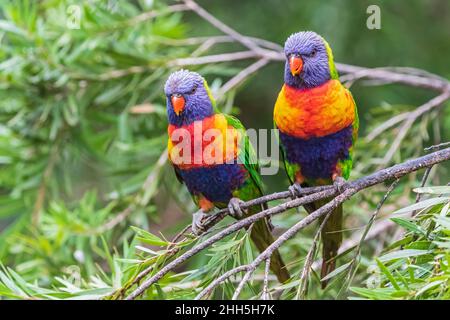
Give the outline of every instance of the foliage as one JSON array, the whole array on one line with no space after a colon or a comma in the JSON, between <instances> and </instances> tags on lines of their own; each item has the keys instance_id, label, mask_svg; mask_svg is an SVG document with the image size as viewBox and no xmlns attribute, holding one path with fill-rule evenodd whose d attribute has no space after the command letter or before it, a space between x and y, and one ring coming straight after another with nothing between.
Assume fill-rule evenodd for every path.
<instances>
[{"instance_id":1,"label":"foliage","mask_svg":"<svg viewBox=\"0 0 450 320\"><path fill-rule=\"evenodd\" d=\"M210 237L211 233L200 238L184 237L175 246L172 237L188 223L194 207L184 187L178 184L170 167L166 165L166 113L162 86L169 73L176 68L170 63L176 59L195 56L200 44L188 41L209 29L187 14L171 12L164 1L72 1L68 0L20 1L9 0L0 2L0 297L18 299L122 299L130 290L140 272L151 266L150 276L187 249ZM435 196L419 203L425 205L415 219L396 218L395 223L408 231L402 242L390 243L392 234L388 233L386 255L379 256L374 288L364 288L375 279L359 267L351 285L341 280L348 269L342 268L325 291L320 290L318 275L314 271L309 287L307 298L346 298L349 294L367 298L448 298L448 198ZM352 89L359 104L364 125L358 144L352 180L380 167L422 154L424 146L448 140L449 108L437 109L416 121L394 157L386 163L381 162L387 148L399 132L396 127L371 140L365 136L393 116L413 109L430 95L426 92L414 92L412 102L407 92L383 88L381 93L365 95L367 88L355 85ZM241 231L227 237L162 279L145 294L146 299L191 299L215 278L234 267L250 262L257 252L249 240L247 232ZM268 82L256 80L227 93L219 107L227 113L238 113L251 124L256 110L246 99L257 101L269 123L274 97L279 89L270 73ZM280 248L294 276L292 283L282 286L271 280L271 294L284 287L283 299L295 298L300 274L316 228L310 228ZM385 186L377 186L354 197L347 204L346 239L368 223L370 214L385 193ZM214 93L227 78L238 73L244 67L238 62L189 67L206 76ZM413 203L413 195L408 190L420 183L414 174L403 180L389 198L383 215ZM292 226L305 212L292 210L274 219L274 224L282 230ZM260 267L253 282L242 291L242 298L260 298L263 272ZM379 249L379 240L364 242L360 264L367 267ZM67 27L68 6L80 5L82 15L80 30ZM443 165L432 169L428 182L434 185L448 183L448 169ZM213 298L231 298L239 275L213 292ZM275 180L268 178L268 189L285 190L288 183L282 178ZM428 250L425 255L402 257L392 255L407 250ZM206 54L235 48L236 44L222 44L201 53ZM339 257L339 264L344 267L349 260L351 250ZM447 187L435 187L421 192L448 193ZM227 218L212 230L218 230L233 220ZM393 103L405 96L410 100L404 104ZM277 33L277 42L282 42L287 34ZM433 203L432 199L446 199L447 203ZM336 50L343 52L343 43ZM279 63L277 73L283 68Z\"/></svg>"},{"instance_id":2,"label":"foliage","mask_svg":"<svg viewBox=\"0 0 450 320\"><path fill-rule=\"evenodd\" d=\"M182 37L186 29L179 14L165 14L164 4L158 3L154 6L162 12L161 18L156 20L147 19L137 24L134 19L141 11L152 9L143 2L140 6L121 1L112 11L104 1L85 2L81 5L82 17L80 30L66 27L66 10L72 1L21 1L10 1L1 3L0 37L1 41L0 144L2 166L0 170L0 212L3 228L0 238L0 258L4 264L16 266L26 280L33 280L48 286L58 284L57 276L63 274L73 275L74 280L97 275L99 261L107 262L109 251L117 244L121 249L133 236L133 232L123 223L113 230L100 233L95 231L107 223L111 217L128 206L133 205L133 224L145 228L156 219L155 207L148 204L158 188L164 170L156 162L165 151L165 106L159 90L170 70L165 65L166 59L188 55L188 48L166 45L165 41ZM140 190L147 175L152 178L146 184L146 190Z\"/></svg>"},{"instance_id":3,"label":"foliage","mask_svg":"<svg viewBox=\"0 0 450 320\"><path fill-rule=\"evenodd\" d=\"M394 212L393 216L401 216L401 217L390 218L405 231L404 235L398 240L390 244L375 260L367 269L371 274L365 281L368 288L356 287L350 289L355 293L369 299L441 299L448 300L450 296L449 284L450 280L450 220L449 216L450 210L450 187L445 185L440 187L430 187L418 188L414 190L420 194L430 194L429 198ZM413 217L409 216L412 212L417 214Z\"/></svg>"}]
</instances>

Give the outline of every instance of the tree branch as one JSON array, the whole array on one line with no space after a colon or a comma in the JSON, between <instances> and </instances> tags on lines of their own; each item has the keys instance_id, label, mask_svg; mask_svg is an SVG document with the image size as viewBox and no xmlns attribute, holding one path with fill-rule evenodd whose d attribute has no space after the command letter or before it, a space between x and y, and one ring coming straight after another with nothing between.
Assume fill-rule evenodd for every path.
<instances>
[{"instance_id":1,"label":"tree branch","mask_svg":"<svg viewBox=\"0 0 450 320\"><path fill-rule=\"evenodd\" d=\"M198 244L168 264L151 277L144 282L126 298L129 300L134 299L141 295L153 284L159 280L176 267L183 263L190 258L214 243L239 230L250 225L260 219L287 211L289 209L294 208L322 199L335 196L335 198L306 217L285 232L264 251L250 264L246 268L240 267L239 272L245 270L250 270L257 267L263 261L267 258L286 241L292 237L299 231L326 214L358 192L364 189L391 179L398 179L410 173L450 159L450 147L424 156L404 162L385 169L380 170L370 175L345 184L343 193L338 194L334 188L330 188L299 198L291 200L238 221L230 225L203 242ZM232 275L238 272L233 269L233 271L228 274Z\"/></svg>"},{"instance_id":2,"label":"tree branch","mask_svg":"<svg viewBox=\"0 0 450 320\"><path fill-rule=\"evenodd\" d=\"M238 85L246 79L252 74L254 73L269 63L269 59L263 58L252 64L238 73L237 75L232 78L222 86L219 90L216 95L216 99L219 100L222 98L224 94L232 89Z\"/></svg>"},{"instance_id":3,"label":"tree branch","mask_svg":"<svg viewBox=\"0 0 450 320\"><path fill-rule=\"evenodd\" d=\"M302 299L306 295L308 287L309 277L310 272L312 269L311 267L314 261L314 257L319 239L323 229L330 215L329 213L323 220L316 233L313 239L313 243L309 250L305 259L305 261L300 278L300 284L297 291L296 299Z\"/></svg>"},{"instance_id":4,"label":"tree branch","mask_svg":"<svg viewBox=\"0 0 450 320\"><path fill-rule=\"evenodd\" d=\"M387 164L392 158L414 122L419 117L425 113L447 101L450 97L450 91L446 91L438 96L430 100L429 101L413 111L409 112L406 118L395 139L382 161L382 164Z\"/></svg>"},{"instance_id":5,"label":"tree branch","mask_svg":"<svg viewBox=\"0 0 450 320\"><path fill-rule=\"evenodd\" d=\"M274 52L269 50L263 49L257 45L254 41L242 35L227 25L225 24L201 7L195 2L191 0L184 0L183 2L193 11L207 21L212 25L218 29L246 47L259 56L269 58L274 55Z\"/></svg>"}]
</instances>

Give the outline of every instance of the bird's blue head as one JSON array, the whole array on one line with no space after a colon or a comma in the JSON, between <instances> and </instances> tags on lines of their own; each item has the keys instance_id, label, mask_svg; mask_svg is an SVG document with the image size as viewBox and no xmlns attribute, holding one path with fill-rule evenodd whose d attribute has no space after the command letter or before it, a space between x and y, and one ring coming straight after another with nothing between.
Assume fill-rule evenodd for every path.
<instances>
[{"instance_id":1,"label":"bird's blue head","mask_svg":"<svg viewBox=\"0 0 450 320\"><path fill-rule=\"evenodd\" d=\"M186 70L180 70L171 74L166 82L164 89L167 101L167 110L169 123L177 126L188 125L197 120L201 120L214 114L214 100L204 78L197 73Z\"/></svg>"},{"instance_id":2,"label":"bird's blue head","mask_svg":"<svg viewBox=\"0 0 450 320\"><path fill-rule=\"evenodd\" d=\"M331 79L337 79L338 77L334 64L331 48L323 38L314 32L310 31L305 31L292 34L285 42L284 50L286 58L284 81L287 85L301 89L317 87Z\"/></svg>"}]
</instances>

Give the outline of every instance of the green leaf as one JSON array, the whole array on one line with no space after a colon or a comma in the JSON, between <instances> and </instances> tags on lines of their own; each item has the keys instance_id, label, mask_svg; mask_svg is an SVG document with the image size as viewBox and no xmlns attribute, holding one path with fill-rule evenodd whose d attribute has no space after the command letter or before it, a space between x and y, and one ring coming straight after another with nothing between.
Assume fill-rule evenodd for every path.
<instances>
[{"instance_id":1,"label":"green leaf","mask_svg":"<svg viewBox=\"0 0 450 320\"><path fill-rule=\"evenodd\" d=\"M450 230L450 217L440 216L441 215L437 216L434 219L438 225L442 226L443 227L448 230Z\"/></svg>"},{"instance_id":2,"label":"green leaf","mask_svg":"<svg viewBox=\"0 0 450 320\"><path fill-rule=\"evenodd\" d=\"M17 285L16 285L13 279L9 277L7 273L0 270L0 281L12 292L16 295L22 298L26 298L29 296ZM4 271L4 269L3 265L0 265L0 268L1 266Z\"/></svg>"},{"instance_id":3,"label":"green leaf","mask_svg":"<svg viewBox=\"0 0 450 320\"><path fill-rule=\"evenodd\" d=\"M215 245L209 250L215 252L228 250L238 245L241 241L240 239L236 240L228 241L226 242L221 244Z\"/></svg>"},{"instance_id":4,"label":"green leaf","mask_svg":"<svg viewBox=\"0 0 450 320\"><path fill-rule=\"evenodd\" d=\"M400 290L401 289L391 272L388 269L379 259L375 259L376 262L378 266L382 272L389 280L393 286L396 290Z\"/></svg>"},{"instance_id":5,"label":"green leaf","mask_svg":"<svg viewBox=\"0 0 450 320\"><path fill-rule=\"evenodd\" d=\"M385 251L389 251L395 248L409 244L410 242L414 240L414 236L413 235L409 235L404 238L394 242L388 245L384 250Z\"/></svg>"},{"instance_id":6,"label":"green leaf","mask_svg":"<svg viewBox=\"0 0 450 320\"><path fill-rule=\"evenodd\" d=\"M394 214L402 214L418 210L420 210L431 207L438 204L445 203L449 201L449 198L446 198L441 197L437 198L433 198L422 201L404 208L398 210L393 213Z\"/></svg>"},{"instance_id":7,"label":"green leaf","mask_svg":"<svg viewBox=\"0 0 450 320\"><path fill-rule=\"evenodd\" d=\"M437 280L439 281L434 281L424 286L419 290L417 292L415 295L417 297L421 296L423 294L429 290L438 286L444 283L446 281L444 280Z\"/></svg>"},{"instance_id":8,"label":"green leaf","mask_svg":"<svg viewBox=\"0 0 450 320\"><path fill-rule=\"evenodd\" d=\"M23 36L27 36L26 32L15 25L12 22L4 20L0 20L0 30L13 33L17 35Z\"/></svg>"},{"instance_id":9,"label":"green leaf","mask_svg":"<svg viewBox=\"0 0 450 320\"><path fill-rule=\"evenodd\" d=\"M392 300L392 296L395 292L399 292L395 289L391 288L381 288L371 289L354 287L350 287L350 290L354 292L355 293L370 299L379 300Z\"/></svg>"},{"instance_id":10,"label":"green leaf","mask_svg":"<svg viewBox=\"0 0 450 320\"><path fill-rule=\"evenodd\" d=\"M417 193L436 194L450 194L450 186L437 186L433 187L422 187L413 189L413 191Z\"/></svg>"},{"instance_id":11,"label":"green leaf","mask_svg":"<svg viewBox=\"0 0 450 320\"><path fill-rule=\"evenodd\" d=\"M446 249L450 249L450 240L449 238L447 242L439 241L434 241L433 243L437 245L440 248Z\"/></svg>"},{"instance_id":12,"label":"green leaf","mask_svg":"<svg viewBox=\"0 0 450 320\"><path fill-rule=\"evenodd\" d=\"M131 226L131 227L137 234L137 239L140 241L150 245L159 246L165 246L169 245L169 242L163 240L157 236L145 230L141 229L137 227Z\"/></svg>"},{"instance_id":13,"label":"green leaf","mask_svg":"<svg viewBox=\"0 0 450 320\"><path fill-rule=\"evenodd\" d=\"M450 202L448 203L444 206L443 207L440 213L440 216L443 217L447 216L449 214L450 210Z\"/></svg>"},{"instance_id":14,"label":"green leaf","mask_svg":"<svg viewBox=\"0 0 450 320\"><path fill-rule=\"evenodd\" d=\"M419 226L412 222L404 218L391 218L392 221L402 227L408 230L418 234L425 235L426 233L426 232L422 230Z\"/></svg>"},{"instance_id":15,"label":"green leaf","mask_svg":"<svg viewBox=\"0 0 450 320\"><path fill-rule=\"evenodd\" d=\"M382 262L387 262L398 259L408 258L422 255L430 253L430 252L431 251L427 250L426 250L404 249L406 250L401 250L388 253L378 258Z\"/></svg>"},{"instance_id":16,"label":"green leaf","mask_svg":"<svg viewBox=\"0 0 450 320\"><path fill-rule=\"evenodd\" d=\"M430 250L432 245L432 243L431 241L423 240L418 240L420 241L415 241L409 244L404 247L406 249L413 249L426 250Z\"/></svg>"},{"instance_id":17,"label":"green leaf","mask_svg":"<svg viewBox=\"0 0 450 320\"><path fill-rule=\"evenodd\" d=\"M325 281L330 279L334 277L348 269L352 263L353 262L349 262L337 268L331 272L323 278L322 277L321 281Z\"/></svg>"}]
</instances>

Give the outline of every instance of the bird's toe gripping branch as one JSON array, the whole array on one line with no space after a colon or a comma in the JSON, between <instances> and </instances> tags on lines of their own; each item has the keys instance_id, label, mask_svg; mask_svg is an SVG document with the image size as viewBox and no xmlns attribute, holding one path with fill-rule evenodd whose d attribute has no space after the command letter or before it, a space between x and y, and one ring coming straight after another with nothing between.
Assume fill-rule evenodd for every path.
<instances>
[{"instance_id":1,"label":"bird's toe gripping branch","mask_svg":"<svg viewBox=\"0 0 450 320\"><path fill-rule=\"evenodd\" d=\"M231 198L228 205L228 209L230 213L230 215L236 219L241 219L245 216L244 215L245 210L241 208L244 203L245 202L238 198Z\"/></svg>"},{"instance_id":2,"label":"bird's toe gripping branch","mask_svg":"<svg viewBox=\"0 0 450 320\"><path fill-rule=\"evenodd\" d=\"M199 235L205 231L204 228L203 221L207 216L203 210L201 209L194 213L193 215L192 224L191 228L193 233L198 236Z\"/></svg>"},{"instance_id":3,"label":"bird's toe gripping branch","mask_svg":"<svg viewBox=\"0 0 450 320\"><path fill-rule=\"evenodd\" d=\"M288 187L289 193L290 191L291 197L292 199L297 198L301 196L301 192L302 188L300 184L298 183L294 183L294 184Z\"/></svg>"},{"instance_id":4,"label":"bird's toe gripping branch","mask_svg":"<svg viewBox=\"0 0 450 320\"><path fill-rule=\"evenodd\" d=\"M336 190L338 193L342 193L347 182L346 181L344 178L338 175L334 175L333 178L333 185Z\"/></svg>"}]
</instances>

